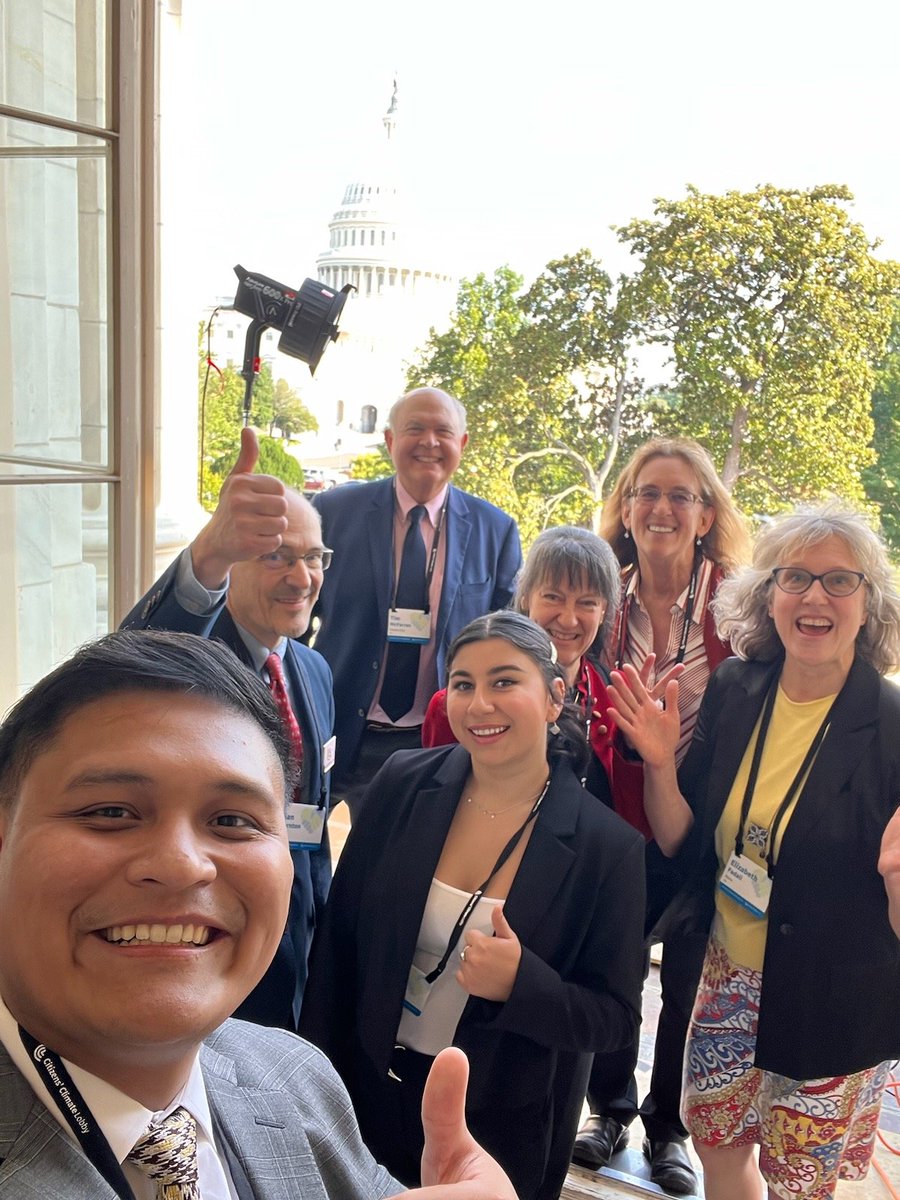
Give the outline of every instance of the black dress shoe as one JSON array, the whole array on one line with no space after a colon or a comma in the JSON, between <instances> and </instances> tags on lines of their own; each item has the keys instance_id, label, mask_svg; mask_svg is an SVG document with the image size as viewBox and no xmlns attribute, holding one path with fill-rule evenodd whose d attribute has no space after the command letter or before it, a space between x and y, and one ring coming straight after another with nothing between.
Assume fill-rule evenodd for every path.
<instances>
[{"instance_id":1,"label":"black dress shoe","mask_svg":"<svg viewBox=\"0 0 900 1200\"><path fill-rule=\"evenodd\" d=\"M611 1117L591 1115L578 1132L572 1152L572 1160L580 1165L595 1169L605 1166L614 1154L625 1148L629 1137L629 1129Z\"/></svg>"},{"instance_id":2,"label":"black dress shoe","mask_svg":"<svg viewBox=\"0 0 900 1200\"><path fill-rule=\"evenodd\" d=\"M650 1164L652 1181L665 1191L677 1195L692 1195L698 1192L698 1180L683 1141L677 1140L668 1141L646 1138L643 1142L643 1152Z\"/></svg>"}]
</instances>

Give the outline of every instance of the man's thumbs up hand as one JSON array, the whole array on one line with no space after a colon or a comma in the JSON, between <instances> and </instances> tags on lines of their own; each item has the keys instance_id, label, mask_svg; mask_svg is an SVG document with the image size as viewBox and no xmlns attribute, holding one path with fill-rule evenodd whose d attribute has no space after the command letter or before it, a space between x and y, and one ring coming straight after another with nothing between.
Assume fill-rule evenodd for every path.
<instances>
[{"instance_id":1,"label":"man's thumbs up hand","mask_svg":"<svg viewBox=\"0 0 900 1200\"><path fill-rule=\"evenodd\" d=\"M285 483L273 476L254 474L259 456L259 445L253 429L245 428L241 431L241 444L237 461L223 484L215 513L191 545L192 566L198 582L210 590L217 590L223 586L233 565L277 550L287 529L287 504Z\"/></svg>"}]
</instances>

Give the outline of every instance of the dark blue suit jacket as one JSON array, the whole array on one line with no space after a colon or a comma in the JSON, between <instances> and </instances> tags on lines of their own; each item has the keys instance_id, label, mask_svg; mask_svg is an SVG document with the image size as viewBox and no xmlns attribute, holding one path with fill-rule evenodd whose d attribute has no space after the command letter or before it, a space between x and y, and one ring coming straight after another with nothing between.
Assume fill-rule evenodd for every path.
<instances>
[{"instance_id":1,"label":"dark blue suit jacket","mask_svg":"<svg viewBox=\"0 0 900 1200\"><path fill-rule=\"evenodd\" d=\"M393 482L392 478L364 484L340 487L316 496L313 501L322 518L324 544L334 549L334 560L325 578L316 610L321 623L313 644L331 666L334 678L338 773L342 776L353 769L384 653L393 574L392 556ZM449 493L444 578L436 628L438 685L444 686L446 652L455 635L474 618L508 605L522 559L518 530L512 518L494 506L451 486Z\"/></svg>"},{"instance_id":2,"label":"dark blue suit jacket","mask_svg":"<svg viewBox=\"0 0 900 1200\"><path fill-rule=\"evenodd\" d=\"M287 928L271 967L235 1015L253 1022L295 1030L307 971L307 961L316 923L323 912L331 880L331 858L326 826L321 847L317 851L293 850L294 880ZM323 771L322 746L333 735L334 709L329 666L319 654L290 638L283 659L303 740L304 754L303 784L305 801L330 806L330 776ZM222 604L210 615L196 616L183 609L175 597L176 560L122 622L121 628L160 629L191 633L225 642L245 665L256 673L252 660L228 610Z\"/></svg>"}]
</instances>

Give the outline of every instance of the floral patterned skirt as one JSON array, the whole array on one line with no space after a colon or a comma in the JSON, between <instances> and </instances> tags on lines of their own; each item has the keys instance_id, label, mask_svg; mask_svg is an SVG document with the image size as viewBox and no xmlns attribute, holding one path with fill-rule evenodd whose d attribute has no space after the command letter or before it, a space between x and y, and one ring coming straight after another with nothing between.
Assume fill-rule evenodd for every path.
<instances>
[{"instance_id":1,"label":"floral patterned skirt","mask_svg":"<svg viewBox=\"0 0 900 1200\"><path fill-rule=\"evenodd\" d=\"M709 943L686 1045L683 1120L696 1141L711 1147L735 1147L760 1144L760 1171L773 1194L785 1200L829 1200L839 1179L854 1180L864 1178L872 1155L882 1096L889 1070L887 1063L842 1077L800 1081L756 1068L754 1062L762 973L733 963L721 945L713 937Z\"/></svg>"}]
</instances>

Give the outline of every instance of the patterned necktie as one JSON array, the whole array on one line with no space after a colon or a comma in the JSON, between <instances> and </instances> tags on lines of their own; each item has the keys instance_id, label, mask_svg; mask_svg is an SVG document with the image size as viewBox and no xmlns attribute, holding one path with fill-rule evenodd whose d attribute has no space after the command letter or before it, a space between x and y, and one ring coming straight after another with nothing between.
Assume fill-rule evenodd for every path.
<instances>
[{"instance_id":1,"label":"patterned necktie","mask_svg":"<svg viewBox=\"0 0 900 1200\"><path fill-rule=\"evenodd\" d=\"M277 706L284 726L289 738L295 761L298 765L302 763L303 753L301 732L287 692L281 657L276 653L271 653L265 661L264 666L269 675L269 688Z\"/></svg>"},{"instance_id":2,"label":"patterned necktie","mask_svg":"<svg viewBox=\"0 0 900 1200\"><path fill-rule=\"evenodd\" d=\"M393 723L410 711L414 702L418 675L421 645L408 643L390 643L379 701L381 707ZM396 594L396 607L423 611L425 604L426 551L419 524L426 511L425 506L417 505L409 511L409 527L403 544Z\"/></svg>"},{"instance_id":3,"label":"patterned necktie","mask_svg":"<svg viewBox=\"0 0 900 1200\"><path fill-rule=\"evenodd\" d=\"M196 1127L193 1117L180 1105L160 1124L149 1129L138 1141L126 1158L157 1184L157 1200L201 1200L198 1179Z\"/></svg>"}]
</instances>

